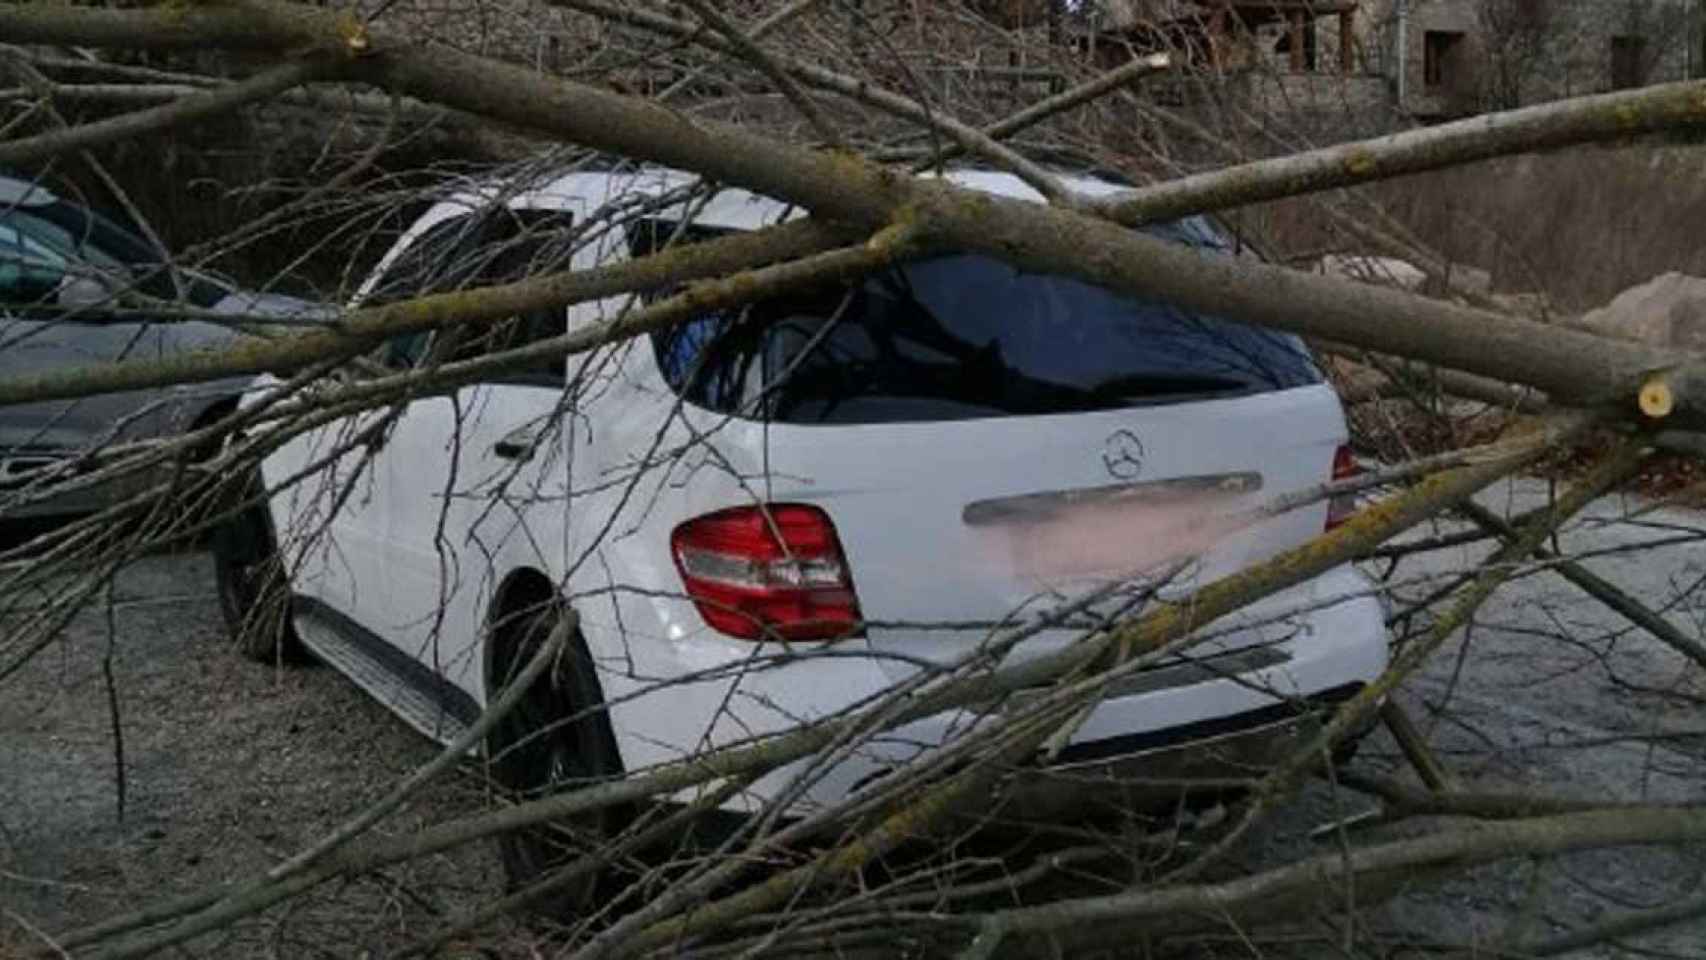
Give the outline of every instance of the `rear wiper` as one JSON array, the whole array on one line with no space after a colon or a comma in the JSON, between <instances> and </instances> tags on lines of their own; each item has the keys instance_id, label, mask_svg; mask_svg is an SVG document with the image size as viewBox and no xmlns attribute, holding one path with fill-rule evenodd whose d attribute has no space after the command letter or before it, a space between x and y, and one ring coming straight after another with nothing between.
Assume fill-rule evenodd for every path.
<instances>
[{"instance_id":1,"label":"rear wiper","mask_svg":"<svg viewBox=\"0 0 1706 960\"><path fill-rule=\"evenodd\" d=\"M1198 375L1135 374L1109 378L1088 389L1091 395L1105 399L1138 399L1187 395L1214 395L1246 392L1251 385L1243 381L1229 378Z\"/></svg>"}]
</instances>

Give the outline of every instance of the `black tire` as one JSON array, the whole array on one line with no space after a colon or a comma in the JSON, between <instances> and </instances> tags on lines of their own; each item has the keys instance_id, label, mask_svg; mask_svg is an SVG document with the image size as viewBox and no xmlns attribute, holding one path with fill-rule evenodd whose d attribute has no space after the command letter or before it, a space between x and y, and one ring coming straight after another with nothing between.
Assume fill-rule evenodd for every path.
<instances>
[{"instance_id":1,"label":"black tire","mask_svg":"<svg viewBox=\"0 0 1706 960\"><path fill-rule=\"evenodd\" d=\"M590 657L579 637L572 637L555 662L536 678L516 707L497 724L486 740L489 770L494 783L512 801L524 801L621 774L620 757L606 713L582 713L603 702ZM587 853L595 852L632 817L623 809L607 808L577 817L500 834L497 840L510 891L517 892L551 876L557 869ZM559 622L560 612L548 609L527 612L494 632L497 646L488 695L494 701L512 677L519 674ZM585 873L531 902L527 910L537 916L560 921L589 915L612 888L614 870L608 867Z\"/></svg>"},{"instance_id":2,"label":"black tire","mask_svg":"<svg viewBox=\"0 0 1706 960\"><path fill-rule=\"evenodd\" d=\"M1365 732L1353 736L1335 745L1332 749L1330 757L1332 765L1336 768L1342 768L1350 765L1355 758L1363 741L1369 733Z\"/></svg>"},{"instance_id":3,"label":"black tire","mask_svg":"<svg viewBox=\"0 0 1706 960\"><path fill-rule=\"evenodd\" d=\"M216 589L221 611L233 644L244 657L264 663L300 663L309 659L289 615L288 588L277 549L271 521L263 505L256 504L234 515L215 529L210 539Z\"/></svg>"}]
</instances>

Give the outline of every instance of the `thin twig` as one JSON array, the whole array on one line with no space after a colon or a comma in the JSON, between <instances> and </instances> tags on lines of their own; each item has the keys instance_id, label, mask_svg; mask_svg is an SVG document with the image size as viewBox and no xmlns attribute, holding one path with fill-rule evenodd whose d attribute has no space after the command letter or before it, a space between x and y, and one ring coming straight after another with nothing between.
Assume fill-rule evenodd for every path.
<instances>
[{"instance_id":1,"label":"thin twig","mask_svg":"<svg viewBox=\"0 0 1706 960\"><path fill-rule=\"evenodd\" d=\"M116 607L114 601L114 580L109 580L106 587L105 618L107 641L101 663L113 742L113 756L116 798L116 820L121 826L125 819L127 796L127 779L123 732L118 691L113 669L113 664L117 638Z\"/></svg>"},{"instance_id":2,"label":"thin twig","mask_svg":"<svg viewBox=\"0 0 1706 960\"><path fill-rule=\"evenodd\" d=\"M706 0L680 0L702 20L727 38L736 53L749 62L772 81L782 93L808 121L826 146L833 148L840 148L843 143L839 134L808 94L797 85L789 74L775 58Z\"/></svg>"}]
</instances>

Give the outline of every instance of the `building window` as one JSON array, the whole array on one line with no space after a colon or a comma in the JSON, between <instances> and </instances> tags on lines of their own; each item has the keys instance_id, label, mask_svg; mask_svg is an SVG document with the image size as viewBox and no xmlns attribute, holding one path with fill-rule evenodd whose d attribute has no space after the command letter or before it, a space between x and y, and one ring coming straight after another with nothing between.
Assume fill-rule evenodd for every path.
<instances>
[{"instance_id":1,"label":"building window","mask_svg":"<svg viewBox=\"0 0 1706 960\"><path fill-rule=\"evenodd\" d=\"M1301 12L1295 12L1273 47L1274 53L1288 55L1288 68L1295 72L1314 72L1318 69L1319 47L1316 23Z\"/></svg>"},{"instance_id":2,"label":"building window","mask_svg":"<svg viewBox=\"0 0 1706 960\"><path fill-rule=\"evenodd\" d=\"M1645 38L1633 36L1615 36L1610 39L1611 64L1610 69L1611 85L1613 89L1623 89L1641 86L1645 81Z\"/></svg>"},{"instance_id":3,"label":"building window","mask_svg":"<svg viewBox=\"0 0 1706 960\"><path fill-rule=\"evenodd\" d=\"M1426 31L1424 35L1423 65L1424 85L1430 88L1437 88L1445 85L1451 77L1456 58L1466 34L1461 32L1439 31Z\"/></svg>"}]
</instances>

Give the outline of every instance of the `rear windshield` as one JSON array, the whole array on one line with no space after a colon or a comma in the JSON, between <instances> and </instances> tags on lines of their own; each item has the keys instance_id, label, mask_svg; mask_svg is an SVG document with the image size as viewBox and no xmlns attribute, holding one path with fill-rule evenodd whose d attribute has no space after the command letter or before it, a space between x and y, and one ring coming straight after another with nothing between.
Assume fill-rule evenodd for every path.
<instances>
[{"instance_id":1,"label":"rear windshield","mask_svg":"<svg viewBox=\"0 0 1706 960\"><path fill-rule=\"evenodd\" d=\"M1179 309L1165 302L1122 296L1071 278L1026 272L981 254L953 254L908 262L867 277L855 285L837 285L705 314L653 337L659 369L684 399L717 412L797 424L932 421L1093 411L1249 395L1321 382L1320 374L1297 338ZM1150 233L1218 255L1231 254L1223 239L1201 220L1151 227ZM637 255L663 245L679 228L655 222L636 227L632 245ZM675 242L698 240L715 232L693 227Z\"/></svg>"}]
</instances>

